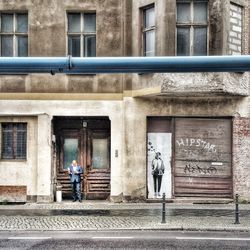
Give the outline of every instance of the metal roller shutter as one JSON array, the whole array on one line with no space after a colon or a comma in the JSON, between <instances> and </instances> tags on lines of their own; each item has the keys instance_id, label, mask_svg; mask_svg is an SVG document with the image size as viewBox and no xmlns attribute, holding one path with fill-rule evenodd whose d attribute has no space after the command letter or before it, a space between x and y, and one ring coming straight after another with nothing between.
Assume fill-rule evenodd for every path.
<instances>
[{"instance_id":1,"label":"metal roller shutter","mask_svg":"<svg viewBox=\"0 0 250 250\"><path fill-rule=\"evenodd\" d=\"M231 131L231 119L215 119L193 118L175 118L175 124L174 159L174 193L176 197L211 197L232 198L232 178L231 155L231 144L232 140Z\"/></svg>"}]
</instances>

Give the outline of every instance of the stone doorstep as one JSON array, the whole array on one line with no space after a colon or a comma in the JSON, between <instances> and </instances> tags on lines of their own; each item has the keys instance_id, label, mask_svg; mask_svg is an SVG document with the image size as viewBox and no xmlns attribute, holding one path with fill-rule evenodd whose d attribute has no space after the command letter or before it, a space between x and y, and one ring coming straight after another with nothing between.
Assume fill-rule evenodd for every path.
<instances>
[{"instance_id":1,"label":"stone doorstep","mask_svg":"<svg viewBox=\"0 0 250 250\"><path fill-rule=\"evenodd\" d=\"M188 204L186 205L198 204L202 205L203 204L233 204L235 200L231 199L209 198L176 198L174 199L166 199L165 202L169 204ZM145 201L147 202L126 202L116 203L108 201L84 200L83 201L80 205L80 206L84 205L91 206L91 207L97 205L97 206L101 206L103 205L108 207L117 206L139 206L143 206L143 204L150 204L153 206L161 205L162 203L162 199L149 199ZM16 205L35 206L47 206L45 205L51 206L55 205L58 206L62 205L63 206L61 207L70 205L75 206L79 203L74 203L73 204L71 200L65 200L61 202L10 202L1 204L1 202L0 201L0 205Z\"/></svg>"},{"instance_id":2,"label":"stone doorstep","mask_svg":"<svg viewBox=\"0 0 250 250\"><path fill-rule=\"evenodd\" d=\"M181 204L229 204L234 202L234 200L233 199L225 198L224 199L218 198L197 198L190 197L186 198L182 198L166 199L165 201L166 203ZM146 203L162 203L162 199L148 199L147 198Z\"/></svg>"},{"instance_id":3,"label":"stone doorstep","mask_svg":"<svg viewBox=\"0 0 250 250\"><path fill-rule=\"evenodd\" d=\"M234 200L233 199L229 199L213 198L176 198L172 201L175 203L179 203L192 204L229 204L234 202Z\"/></svg>"}]
</instances>

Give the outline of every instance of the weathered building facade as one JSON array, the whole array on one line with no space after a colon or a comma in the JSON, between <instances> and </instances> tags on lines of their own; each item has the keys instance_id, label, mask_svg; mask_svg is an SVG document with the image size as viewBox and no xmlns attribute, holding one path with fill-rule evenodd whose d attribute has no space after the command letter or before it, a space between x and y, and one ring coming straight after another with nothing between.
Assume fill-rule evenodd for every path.
<instances>
[{"instance_id":1,"label":"weathered building facade","mask_svg":"<svg viewBox=\"0 0 250 250\"><path fill-rule=\"evenodd\" d=\"M165 191L167 198L177 200L182 198L231 199L235 193L240 193L241 199L250 200L249 171L250 122L249 73L214 73L109 74L70 75L56 74L0 75L0 200L16 201L51 202L55 199L56 186L63 185L63 197L70 193L70 185L67 173L67 168L73 159L77 159L84 169L82 190L86 199L109 199L115 202L135 200L157 200ZM43 0L9 1L0 1L1 25L1 56L37 56L54 57L71 55L78 57L97 56L143 56L236 55L249 53L249 4L247 0L116 0L75 1Z\"/></svg>"}]
</instances>

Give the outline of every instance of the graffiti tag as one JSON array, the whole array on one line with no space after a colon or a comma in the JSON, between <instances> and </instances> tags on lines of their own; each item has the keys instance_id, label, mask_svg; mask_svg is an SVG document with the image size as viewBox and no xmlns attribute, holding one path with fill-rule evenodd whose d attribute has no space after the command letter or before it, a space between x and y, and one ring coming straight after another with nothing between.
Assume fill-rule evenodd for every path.
<instances>
[{"instance_id":1,"label":"graffiti tag","mask_svg":"<svg viewBox=\"0 0 250 250\"><path fill-rule=\"evenodd\" d=\"M197 164L192 164L188 163L190 164L186 164L184 169L184 173L187 174L189 173L194 174L212 175L217 173L217 169L213 166L207 167L201 167Z\"/></svg>"}]
</instances>

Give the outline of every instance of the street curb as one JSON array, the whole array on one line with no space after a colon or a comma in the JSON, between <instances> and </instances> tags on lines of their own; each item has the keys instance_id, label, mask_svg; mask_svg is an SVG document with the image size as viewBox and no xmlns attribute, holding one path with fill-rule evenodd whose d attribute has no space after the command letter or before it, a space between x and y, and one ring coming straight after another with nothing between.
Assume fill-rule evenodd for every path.
<instances>
[{"instance_id":1,"label":"street curb","mask_svg":"<svg viewBox=\"0 0 250 250\"><path fill-rule=\"evenodd\" d=\"M82 231L103 231L107 232L112 231L168 231L166 232L173 231L178 231L199 232L250 232L250 228L214 228L216 229L208 228L193 228L177 227L175 228L108 228L110 229L104 228L93 228L73 229L25 229L27 230L21 229L9 229L3 230L5 229L0 229L0 232L16 232L14 231L23 232L28 232L26 231L35 232L44 232L49 231L47 232L58 231L64 231L62 232L71 231L69 232L77 231L81 232Z\"/></svg>"}]
</instances>

